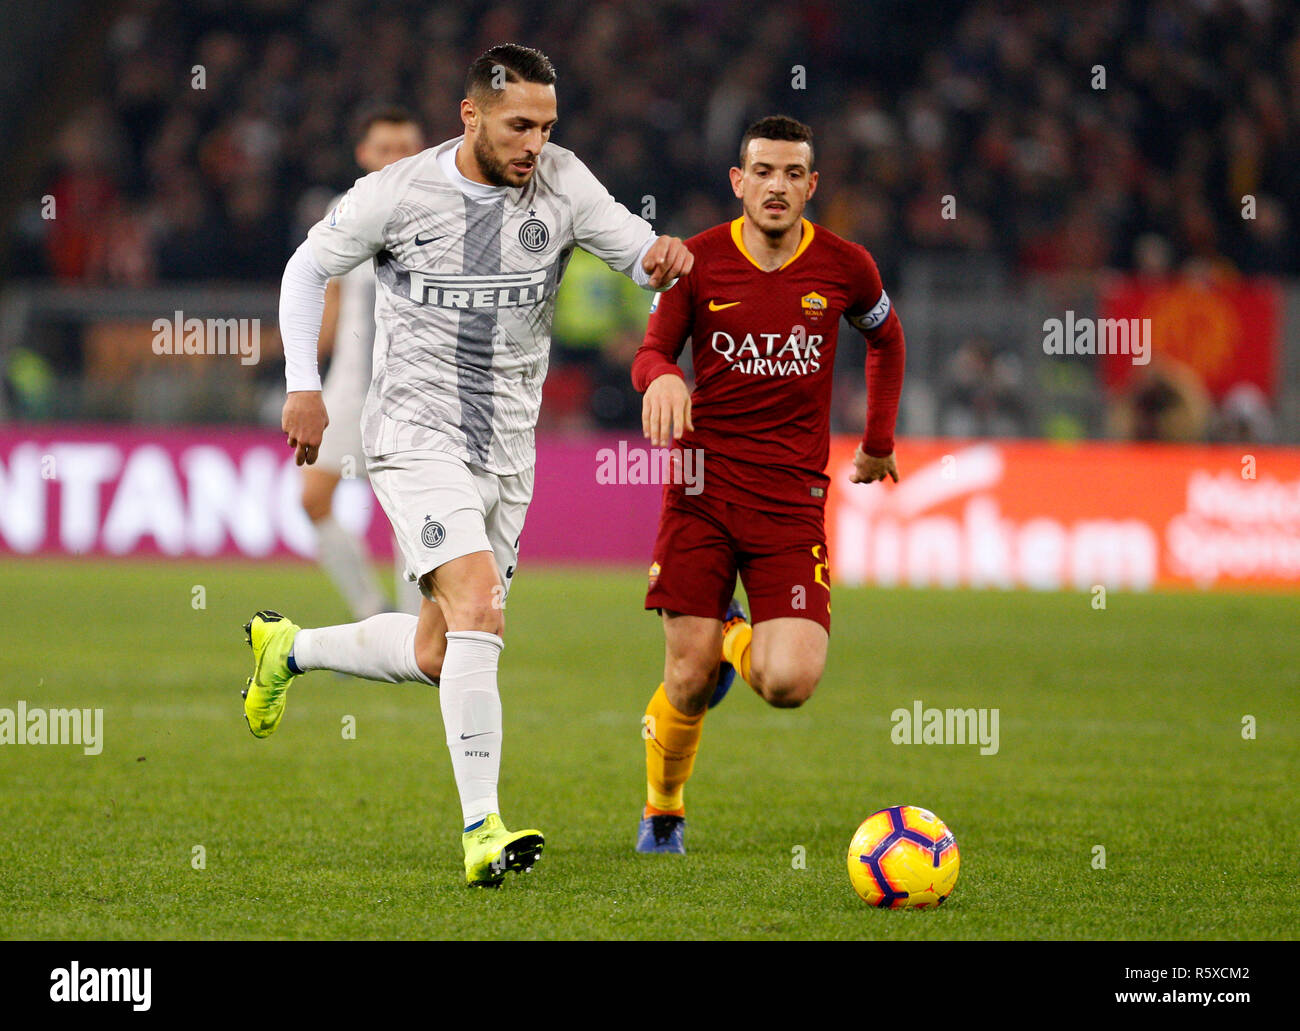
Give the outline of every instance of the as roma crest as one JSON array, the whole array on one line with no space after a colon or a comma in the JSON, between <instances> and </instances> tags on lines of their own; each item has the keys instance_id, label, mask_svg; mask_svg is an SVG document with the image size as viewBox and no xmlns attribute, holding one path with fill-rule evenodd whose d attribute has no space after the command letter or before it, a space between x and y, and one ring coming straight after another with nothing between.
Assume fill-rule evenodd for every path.
<instances>
[{"instance_id":1,"label":"as roma crest","mask_svg":"<svg viewBox=\"0 0 1300 1031\"><path fill-rule=\"evenodd\" d=\"M817 292L810 292L801 298L801 304L804 316L811 321L819 321L825 313L828 303L826 298Z\"/></svg>"}]
</instances>

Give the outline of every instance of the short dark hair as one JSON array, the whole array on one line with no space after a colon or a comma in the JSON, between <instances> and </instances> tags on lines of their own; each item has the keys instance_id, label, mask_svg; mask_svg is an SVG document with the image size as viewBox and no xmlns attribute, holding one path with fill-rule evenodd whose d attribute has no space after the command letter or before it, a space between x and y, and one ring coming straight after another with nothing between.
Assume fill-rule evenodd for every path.
<instances>
[{"instance_id":1,"label":"short dark hair","mask_svg":"<svg viewBox=\"0 0 1300 1031\"><path fill-rule=\"evenodd\" d=\"M790 117L782 115L774 115L758 120L749 126L742 137L739 153L740 159L740 167L744 168L749 142L754 139L767 139L807 143L809 150L809 172L813 168L813 132L810 127Z\"/></svg>"},{"instance_id":2,"label":"short dark hair","mask_svg":"<svg viewBox=\"0 0 1300 1031\"><path fill-rule=\"evenodd\" d=\"M357 143L364 141L370 130L375 124L412 124L419 127L418 119L412 111L401 105L385 103L368 106L356 117L354 138Z\"/></svg>"},{"instance_id":3,"label":"short dark hair","mask_svg":"<svg viewBox=\"0 0 1300 1031\"><path fill-rule=\"evenodd\" d=\"M504 82L528 82L552 85L556 82L556 73L552 64L545 54L538 50L513 43L495 45L477 58L470 66L465 85L465 95L483 104L491 97L496 97L501 79L498 72L504 72Z\"/></svg>"}]
</instances>

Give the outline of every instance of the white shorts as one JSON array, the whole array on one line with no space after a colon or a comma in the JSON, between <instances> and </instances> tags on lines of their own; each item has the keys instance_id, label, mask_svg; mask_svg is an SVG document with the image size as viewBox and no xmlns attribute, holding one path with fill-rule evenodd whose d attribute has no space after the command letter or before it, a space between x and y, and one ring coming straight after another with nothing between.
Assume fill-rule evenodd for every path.
<instances>
[{"instance_id":1,"label":"white shorts","mask_svg":"<svg viewBox=\"0 0 1300 1031\"><path fill-rule=\"evenodd\" d=\"M361 417L369 384L350 382L344 377L335 375L332 369L323 386L322 397L329 419L314 466L348 479L364 477L366 473L366 461L362 444Z\"/></svg>"},{"instance_id":2,"label":"white shorts","mask_svg":"<svg viewBox=\"0 0 1300 1031\"><path fill-rule=\"evenodd\" d=\"M426 450L393 453L368 460L370 482L392 525L405 566L406 580L420 582L423 575L454 559L479 551L492 551L507 595L517 564L519 542L533 490L534 470L530 468L515 475L499 476L471 466L455 456L442 452ZM424 584L420 583L421 593L430 598Z\"/></svg>"}]
</instances>

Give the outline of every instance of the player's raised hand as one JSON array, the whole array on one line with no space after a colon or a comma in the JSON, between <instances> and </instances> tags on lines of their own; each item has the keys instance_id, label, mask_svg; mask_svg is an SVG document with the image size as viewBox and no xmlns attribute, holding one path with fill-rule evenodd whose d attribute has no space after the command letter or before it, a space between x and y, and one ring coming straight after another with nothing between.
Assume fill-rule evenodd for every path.
<instances>
[{"instance_id":1,"label":"player's raised hand","mask_svg":"<svg viewBox=\"0 0 1300 1031\"><path fill-rule=\"evenodd\" d=\"M897 484L899 475L894 453L882 458L878 458L867 455L859 444L854 455L854 471L850 476L850 483L867 483L884 480L887 475Z\"/></svg>"},{"instance_id":2,"label":"player's raised hand","mask_svg":"<svg viewBox=\"0 0 1300 1031\"><path fill-rule=\"evenodd\" d=\"M693 267L694 257L680 238L660 235L641 261L643 269L649 276L650 287L657 290L662 287L669 285L678 278L689 273Z\"/></svg>"},{"instance_id":3,"label":"player's raised hand","mask_svg":"<svg viewBox=\"0 0 1300 1031\"><path fill-rule=\"evenodd\" d=\"M649 438L654 447L666 447L688 430L693 430L690 393L682 377L672 373L666 373L653 380L646 391L643 400L643 435Z\"/></svg>"},{"instance_id":4,"label":"player's raised hand","mask_svg":"<svg viewBox=\"0 0 1300 1031\"><path fill-rule=\"evenodd\" d=\"M295 460L297 465L314 464L317 458L324 431L329 421L320 391L294 391L288 393L282 412L282 428L286 434L288 446L295 448Z\"/></svg>"}]
</instances>

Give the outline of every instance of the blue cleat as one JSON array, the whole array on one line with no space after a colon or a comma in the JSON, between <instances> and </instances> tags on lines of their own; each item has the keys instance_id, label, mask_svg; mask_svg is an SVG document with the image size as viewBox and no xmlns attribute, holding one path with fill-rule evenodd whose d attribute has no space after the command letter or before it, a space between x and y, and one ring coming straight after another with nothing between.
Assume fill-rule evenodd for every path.
<instances>
[{"instance_id":1,"label":"blue cleat","mask_svg":"<svg viewBox=\"0 0 1300 1031\"><path fill-rule=\"evenodd\" d=\"M733 683L736 675L736 671L732 664L724 660L719 663L719 672L717 684L708 704L710 709L716 706L725 698ZM724 636L734 623L738 621L745 621L747 617L744 609L734 596L724 617L723 628Z\"/></svg>"},{"instance_id":2,"label":"blue cleat","mask_svg":"<svg viewBox=\"0 0 1300 1031\"><path fill-rule=\"evenodd\" d=\"M651 815L642 817L639 825L635 851L641 853L685 854L686 850L684 843L685 817L673 815Z\"/></svg>"}]
</instances>

